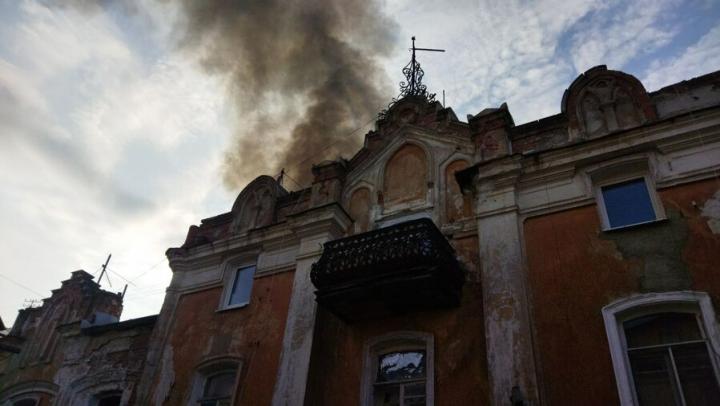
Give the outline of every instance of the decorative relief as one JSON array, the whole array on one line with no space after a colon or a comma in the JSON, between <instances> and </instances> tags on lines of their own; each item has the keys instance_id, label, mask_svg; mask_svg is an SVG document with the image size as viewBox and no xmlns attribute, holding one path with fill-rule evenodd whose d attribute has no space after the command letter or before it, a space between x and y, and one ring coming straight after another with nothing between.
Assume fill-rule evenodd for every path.
<instances>
[{"instance_id":1,"label":"decorative relief","mask_svg":"<svg viewBox=\"0 0 720 406\"><path fill-rule=\"evenodd\" d=\"M633 76L617 71L609 71L603 65L591 69L576 79L567 91L563 99L563 109L568 115L570 135L574 137L594 138L614 131L636 127L654 119L655 113L649 98L642 84Z\"/></svg>"},{"instance_id":2,"label":"decorative relief","mask_svg":"<svg viewBox=\"0 0 720 406\"><path fill-rule=\"evenodd\" d=\"M276 218L275 209L276 200L279 195L286 193L273 177L265 176L260 176L248 185L237 198L232 210L236 215L233 225L234 232L240 232L273 224Z\"/></svg>"},{"instance_id":3,"label":"decorative relief","mask_svg":"<svg viewBox=\"0 0 720 406\"><path fill-rule=\"evenodd\" d=\"M590 137L621 129L634 127L639 125L643 122L639 108L626 89L624 89L611 78L603 78L594 81L584 89L581 105L581 116L585 134Z\"/></svg>"}]
</instances>

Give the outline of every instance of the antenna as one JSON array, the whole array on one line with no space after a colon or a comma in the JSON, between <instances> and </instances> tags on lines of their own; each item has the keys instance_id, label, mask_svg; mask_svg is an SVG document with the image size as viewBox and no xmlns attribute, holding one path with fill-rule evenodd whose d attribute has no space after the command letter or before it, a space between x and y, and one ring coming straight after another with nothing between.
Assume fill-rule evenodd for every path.
<instances>
[{"instance_id":1,"label":"antenna","mask_svg":"<svg viewBox=\"0 0 720 406\"><path fill-rule=\"evenodd\" d=\"M102 266L102 271L98 279L98 284L99 286L105 273L107 269L107 264L108 266L112 254L109 254L106 261ZM106 278L108 279L108 283L110 283L109 276Z\"/></svg>"},{"instance_id":2,"label":"antenna","mask_svg":"<svg viewBox=\"0 0 720 406\"><path fill-rule=\"evenodd\" d=\"M41 301L42 300L30 299L24 299L24 308L34 308L36 303L40 303Z\"/></svg>"},{"instance_id":3,"label":"antenna","mask_svg":"<svg viewBox=\"0 0 720 406\"><path fill-rule=\"evenodd\" d=\"M412 37L412 47L408 49L412 51L411 62L403 69L403 73L406 77L407 82L402 82L400 86L401 92L401 97L410 96L421 96L428 97L427 88L422 82L422 80L424 73L416 59L416 51L445 52L445 49L419 48L415 46L415 36Z\"/></svg>"},{"instance_id":4,"label":"antenna","mask_svg":"<svg viewBox=\"0 0 720 406\"><path fill-rule=\"evenodd\" d=\"M444 109L446 107L445 100L445 92L444 88L442 92L443 96L443 99L442 104Z\"/></svg>"},{"instance_id":5,"label":"antenna","mask_svg":"<svg viewBox=\"0 0 720 406\"><path fill-rule=\"evenodd\" d=\"M277 182L282 186L285 174L285 170L286 169L282 168L280 173L277 179Z\"/></svg>"}]
</instances>

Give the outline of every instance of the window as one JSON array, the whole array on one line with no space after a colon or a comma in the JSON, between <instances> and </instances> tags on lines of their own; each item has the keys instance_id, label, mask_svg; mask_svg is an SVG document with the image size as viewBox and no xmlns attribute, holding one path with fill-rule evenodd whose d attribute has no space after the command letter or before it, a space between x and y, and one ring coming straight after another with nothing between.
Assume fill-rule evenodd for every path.
<instances>
[{"instance_id":1,"label":"window","mask_svg":"<svg viewBox=\"0 0 720 406\"><path fill-rule=\"evenodd\" d=\"M685 313L669 312L652 314L629 320L623 323L628 357L630 364L637 398L640 405L674 406L707 405L720 405L720 392L710 356L708 345L700 330L694 313Z\"/></svg>"},{"instance_id":2,"label":"window","mask_svg":"<svg viewBox=\"0 0 720 406\"><path fill-rule=\"evenodd\" d=\"M122 394L119 392L116 391L112 392L103 393L99 395L95 396L95 402L91 404L98 406L120 406Z\"/></svg>"},{"instance_id":3,"label":"window","mask_svg":"<svg viewBox=\"0 0 720 406\"><path fill-rule=\"evenodd\" d=\"M235 378L236 374L235 370L227 370L206 377L203 388L202 396L198 401L199 406L229 406L232 397L235 384Z\"/></svg>"},{"instance_id":4,"label":"window","mask_svg":"<svg viewBox=\"0 0 720 406\"><path fill-rule=\"evenodd\" d=\"M654 169L652 157L646 154L624 156L585 168L585 170L593 187L598 209L604 230L611 230L641 224L654 222L665 218L665 213L656 191L652 174L658 172Z\"/></svg>"},{"instance_id":5,"label":"window","mask_svg":"<svg viewBox=\"0 0 720 406\"><path fill-rule=\"evenodd\" d=\"M613 184L606 185L600 187L605 216L610 229L654 221L657 217L648 189L647 184L644 178L637 178L630 180Z\"/></svg>"},{"instance_id":6,"label":"window","mask_svg":"<svg viewBox=\"0 0 720 406\"><path fill-rule=\"evenodd\" d=\"M255 265L241 268L236 271L232 280L231 288L226 297L226 307L237 307L246 305L250 302L250 298L255 270Z\"/></svg>"},{"instance_id":7,"label":"window","mask_svg":"<svg viewBox=\"0 0 720 406\"><path fill-rule=\"evenodd\" d=\"M403 351L386 353L379 356L377 373L373 391L374 405L379 406L406 406L425 405L426 385L425 359L426 355L424 350L416 351Z\"/></svg>"},{"instance_id":8,"label":"window","mask_svg":"<svg viewBox=\"0 0 720 406\"><path fill-rule=\"evenodd\" d=\"M703 406L720 404L720 384L718 370L718 347L720 336L711 301L707 294L700 292L665 292L639 295L617 301L603 308L603 313L620 400L622 406Z\"/></svg>"},{"instance_id":9,"label":"window","mask_svg":"<svg viewBox=\"0 0 720 406\"><path fill-rule=\"evenodd\" d=\"M26 399L16 400L18 401L13 401L12 405L15 406L37 406L39 402L35 399L25 398Z\"/></svg>"},{"instance_id":10,"label":"window","mask_svg":"<svg viewBox=\"0 0 720 406\"><path fill-rule=\"evenodd\" d=\"M432 335L426 333L408 332L399 332L375 339L366 345L363 381L363 406L433 406L433 383L434 379L433 356L433 340Z\"/></svg>"},{"instance_id":11,"label":"window","mask_svg":"<svg viewBox=\"0 0 720 406\"><path fill-rule=\"evenodd\" d=\"M236 391L237 379L242 364L240 358L230 357L221 357L207 360L199 365L193 379L192 389L188 405L193 406L229 406L233 400L233 396Z\"/></svg>"}]
</instances>

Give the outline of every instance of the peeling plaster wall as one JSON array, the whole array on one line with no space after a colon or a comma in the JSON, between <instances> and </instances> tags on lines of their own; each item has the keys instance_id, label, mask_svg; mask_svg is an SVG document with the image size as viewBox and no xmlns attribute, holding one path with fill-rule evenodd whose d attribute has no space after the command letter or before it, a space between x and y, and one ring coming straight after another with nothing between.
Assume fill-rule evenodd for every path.
<instances>
[{"instance_id":1,"label":"peeling plaster wall","mask_svg":"<svg viewBox=\"0 0 720 406\"><path fill-rule=\"evenodd\" d=\"M710 293L716 308L720 302L720 274L718 270L720 246L720 236L713 234L702 211L717 193L719 186L716 178L664 189L659 193L668 216L668 221L624 230L602 232L596 206L588 206L529 219L524 224L535 338L544 404L559 404L607 405L618 403L615 381L601 311L603 306L621 297L641 292L690 289Z\"/></svg>"},{"instance_id":2,"label":"peeling plaster wall","mask_svg":"<svg viewBox=\"0 0 720 406\"><path fill-rule=\"evenodd\" d=\"M715 194L702 205L702 216L707 218L707 222L708 226L712 233L716 235L720 235L720 189Z\"/></svg>"},{"instance_id":3,"label":"peeling plaster wall","mask_svg":"<svg viewBox=\"0 0 720 406\"><path fill-rule=\"evenodd\" d=\"M278 367L294 272L286 272L255 279L249 306L217 312L223 288L212 288L182 295L178 301L175 311L175 319L168 333L168 337L155 385L154 404L174 405L186 404L189 398L197 365L206 359L216 356L236 356L242 360L242 368L236 394L236 404L251 405L261 405L270 404Z\"/></svg>"},{"instance_id":4,"label":"peeling plaster wall","mask_svg":"<svg viewBox=\"0 0 720 406\"><path fill-rule=\"evenodd\" d=\"M488 405L489 393L485 348L484 319L482 309L482 290L480 284L477 237L472 236L451 240L461 260L468 271L467 281L463 288L461 305L454 309L413 312L403 315L365 321L346 323L320 307L319 311L308 384L308 393L305 404L314 406L359 405L362 392L361 386L365 344L368 340L397 331L417 331L430 333L434 336L435 348L435 405Z\"/></svg>"}]
</instances>

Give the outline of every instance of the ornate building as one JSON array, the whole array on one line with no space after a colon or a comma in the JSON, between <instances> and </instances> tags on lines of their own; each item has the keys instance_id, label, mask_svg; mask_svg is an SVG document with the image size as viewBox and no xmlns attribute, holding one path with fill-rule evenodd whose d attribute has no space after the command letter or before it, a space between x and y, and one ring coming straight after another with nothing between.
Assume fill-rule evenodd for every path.
<instances>
[{"instance_id":1,"label":"ornate building","mask_svg":"<svg viewBox=\"0 0 720 406\"><path fill-rule=\"evenodd\" d=\"M190 227L185 243L166 252L174 275L158 317L122 322L97 322L98 315L119 316L121 297L99 290L86 274L76 272L41 308L22 312L11 332L0 343L16 352L8 356L0 384L0 404L22 405L225 405L720 405L720 333L716 314L720 301L720 71L648 93L635 77L599 65L579 76L563 94L561 113L516 127L507 105L486 109L463 121L429 95L419 79L422 72L413 57L405 92L382 114L360 150L351 159L321 162L312 167L313 183L308 189L288 192L273 177L259 176L241 192L231 210ZM81 324L95 315L94 326Z\"/></svg>"}]
</instances>

